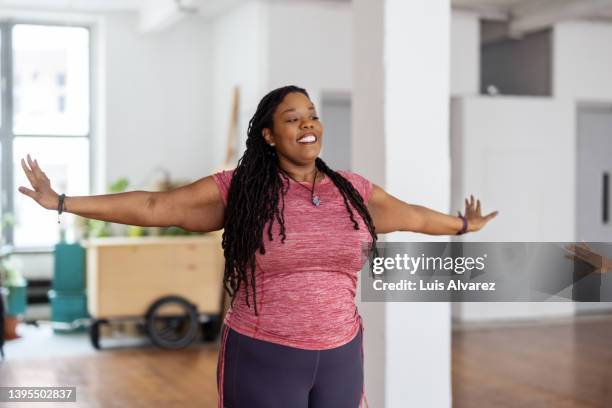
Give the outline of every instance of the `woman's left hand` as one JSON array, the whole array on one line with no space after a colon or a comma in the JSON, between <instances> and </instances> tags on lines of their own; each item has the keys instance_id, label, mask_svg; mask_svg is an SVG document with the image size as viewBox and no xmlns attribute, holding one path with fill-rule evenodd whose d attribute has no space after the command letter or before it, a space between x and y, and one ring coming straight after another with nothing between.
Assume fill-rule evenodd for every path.
<instances>
[{"instance_id":1,"label":"woman's left hand","mask_svg":"<svg viewBox=\"0 0 612 408\"><path fill-rule=\"evenodd\" d=\"M476 200L474 203L474 196L470 194L470 200L465 199L465 216L467 220L468 224L468 232L473 232L478 231L484 227L488 222L497 216L498 211L494 211L484 216L481 215L481 209L480 200ZM461 212L457 213L461 216Z\"/></svg>"}]
</instances>

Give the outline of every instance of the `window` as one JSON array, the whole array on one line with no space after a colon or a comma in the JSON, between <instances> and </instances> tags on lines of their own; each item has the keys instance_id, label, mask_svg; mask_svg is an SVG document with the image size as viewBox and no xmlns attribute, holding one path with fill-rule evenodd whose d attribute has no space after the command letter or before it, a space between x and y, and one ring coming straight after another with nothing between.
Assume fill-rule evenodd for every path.
<instances>
[{"instance_id":1,"label":"window","mask_svg":"<svg viewBox=\"0 0 612 408\"><path fill-rule=\"evenodd\" d=\"M90 190L90 125L91 121L90 104L90 30L84 27L5 23L0 22L0 62L4 86L1 94L2 118L0 129L0 147L1 151L0 174L2 193L1 211L3 215L9 213L13 215L14 225L3 227L4 240L18 248L49 248L59 240L59 226L57 222L57 212L42 209L36 202L17 191L17 186L30 186L19 161L29 153L36 158L51 181L51 186L56 192L68 195L88 195ZM68 227L76 221L73 214L62 214L62 227Z\"/></svg>"}]
</instances>

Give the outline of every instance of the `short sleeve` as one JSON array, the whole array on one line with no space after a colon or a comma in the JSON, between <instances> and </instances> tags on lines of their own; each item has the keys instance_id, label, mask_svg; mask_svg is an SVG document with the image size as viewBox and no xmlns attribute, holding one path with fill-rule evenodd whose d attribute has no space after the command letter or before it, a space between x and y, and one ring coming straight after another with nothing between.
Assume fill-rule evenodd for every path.
<instances>
[{"instance_id":1,"label":"short sleeve","mask_svg":"<svg viewBox=\"0 0 612 408\"><path fill-rule=\"evenodd\" d=\"M212 174L213 178L218 188L224 205L227 207L227 199L230 185L233 174L235 168L230 170L225 170Z\"/></svg>"},{"instance_id":2,"label":"short sleeve","mask_svg":"<svg viewBox=\"0 0 612 408\"><path fill-rule=\"evenodd\" d=\"M357 173L344 170L338 171L353 184L353 185L361 195L363 199L365 204L367 204L372 193L373 185L371 181Z\"/></svg>"}]
</instances>

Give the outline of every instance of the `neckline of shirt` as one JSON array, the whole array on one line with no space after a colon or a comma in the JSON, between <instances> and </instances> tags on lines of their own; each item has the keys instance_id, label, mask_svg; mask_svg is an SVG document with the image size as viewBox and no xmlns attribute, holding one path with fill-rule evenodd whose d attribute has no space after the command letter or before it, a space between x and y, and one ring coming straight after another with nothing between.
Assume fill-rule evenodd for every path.
<instances>
[{"instance_id":1,"label":"neckline of shirt","mask_svg":"<svg viewBox=\"0 0 612 408\"><path fill-rule=\"evenodd\" d=\"M297 181L289 177L287 177L289 181L289 183L298 183L303 185L312 186L312 181ZM327 184L330 182L330 178L325 174L324 173L324 178L315 184L315 188L320 185Z\"/></svg>"}]
</instances>

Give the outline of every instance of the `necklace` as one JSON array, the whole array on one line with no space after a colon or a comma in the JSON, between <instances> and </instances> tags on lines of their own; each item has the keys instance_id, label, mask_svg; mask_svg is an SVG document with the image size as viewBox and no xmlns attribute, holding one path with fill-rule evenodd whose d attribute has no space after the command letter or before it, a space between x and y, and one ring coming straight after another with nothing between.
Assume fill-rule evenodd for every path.
<instances>
[{"instance_id":1,"label":"necklace","mask_svg":"<svg viewBox=\"0 0 612 408\"><path fill-rule=\"evenodd\" d=\"M301 182L297 181L286 172L282 169L283 173L300 185L301 187L305 188L311 192L311 198L312 204L316 206L320 206L321 202L320 198L316 195L314 193L314 189L317 173L318 175L318 169L315 169L315 174L313 179L312 186L310 189L307 187L301 184Z\"/></svg>"}]
</instances>

